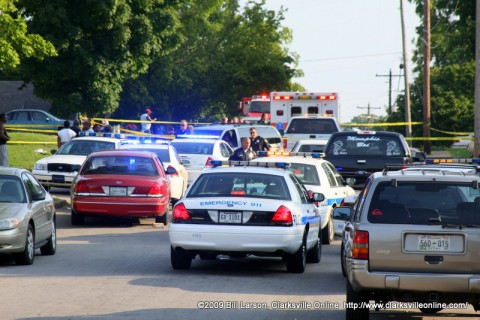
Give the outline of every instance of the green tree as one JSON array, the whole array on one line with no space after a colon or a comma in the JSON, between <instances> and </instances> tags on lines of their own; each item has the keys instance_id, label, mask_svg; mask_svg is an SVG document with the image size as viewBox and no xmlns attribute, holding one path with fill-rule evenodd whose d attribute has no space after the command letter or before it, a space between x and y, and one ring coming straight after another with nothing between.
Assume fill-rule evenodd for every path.
<instances>
[{"instance_id":1,"label":"green tree","mask_svg":"<svg viewBox=\"0 0 480 320\"><path fill-rule=\"evenodd\" d=\"M155 56L166 54L175 47L176 39L175 31L178 24L178 16L176 12L177 0L158 0L146 1L142 0L66 1L19 0L19 7L30 18L28 22L29 28L52 42L59 52L57 57L47 58L41 63L31 59L26 60L22 66L25 80L34 84L36 94L51 101L53 105L52 112L62 115L70 111L81 111L90 116L112 112L117 108L124 83L147 71L152 60Z\"/></svg>"},{"instance_id":2,"label":"green tree","mask_svg":"<svg viewBox=\"0 0 480 320\"><path fill-rule=\"evenodd\" d=\"M291 31L281 26L283 19L283 9L279 13L265 9L265 2L249 2L241 13L237 0L222 1L218 0L192 0L183 2L179 10L182 24L178 31L182 43L167 55L158 56L152 64L146 74L126 84L119 111L115 114L121 114L129 107L136 105L137 114L147 105L153 106L155 112L163 119L211 120L215 118L219 119L223 115L236 115L238 102L244 96L288 88L292 77L301 75L301 71L295 69L298 57L283 47L291 40Z\"/></svg>"},{"instance_id":3,"label":"green tree","mask_svg":"<svg viewBox=\"0 0 480 320\"><path fill-rule=\"evenodd\" d=\"M475 29L475 1L463 1L431 0L431 128L447 131L473 131L474 117ZM416 65L415 69L417 76L411 86L411 107L412 121L423 121L423 69L424 35L423 26L418 26L417 30L418 38L413 60ZM404 118L404 96L400 95L397 99L398 111L389 116L389 121L397 121ZM423 0L410 0L416 4L416 13L423 19ZM423 136L422 126L414 126L412 129L414 136ZM445 134L432 131L432 136L445 136ZM442 143L448 145L452 141L446 141Z\"/></svg>"},{"instance_id":4,"label":"green tree","mask_svg":"<svg viewBox=\"0 0 480 320\"><path fill-rule=\"evenodd\" d=\"M23 59L29 58L41 60L49 56L56 56L56 51L53 45L39 35L28 32L26 19L24 15L19 14L17 7L15 5L16 0L0 0L0 71L10 71L18 67Z\"/></svg>"}]
</instances>

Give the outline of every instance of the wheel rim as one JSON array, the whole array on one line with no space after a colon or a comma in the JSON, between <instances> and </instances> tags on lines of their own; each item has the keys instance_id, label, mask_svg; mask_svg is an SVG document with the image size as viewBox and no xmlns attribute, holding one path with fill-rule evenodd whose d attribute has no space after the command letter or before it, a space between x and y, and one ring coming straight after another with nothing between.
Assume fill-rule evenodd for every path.
<instances>
[{"instance_id":1,"label":"wheel rim","mask_svg":"<svg viewBox=\"0 0 480 320\"><path fill-rule=\"evenodd\" d=\"M27 236L27 242L26 246L28 257L30 260L33 259L34 253L34 235L32 230L30 229L28 229Z\"/></svg>"},{"instance_id":2,"label":"wheel rim","mask_svg":"<svg viewBox=\"0 0 480 320\"><path fill-rule=\"evenodd\" d=\"M56 249L56 229L55 222L52 221L52 228L53 228L51 237L52 243L52 248Z\"/></svg>"}]
</instances>

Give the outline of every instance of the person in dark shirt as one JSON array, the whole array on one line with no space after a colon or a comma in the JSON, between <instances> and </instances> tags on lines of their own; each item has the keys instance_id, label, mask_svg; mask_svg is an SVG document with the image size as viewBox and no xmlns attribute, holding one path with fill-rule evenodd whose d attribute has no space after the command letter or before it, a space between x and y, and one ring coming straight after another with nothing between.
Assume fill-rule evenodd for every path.
<instances>
[{"instance_id":1,"label":"person in dark shirt","mask_svg":"<svg viewBox=\"0 0 480 320\"><path fill-rule=\"evenodd\" d=\"M268 117L267 119L267 115L266 113L262 113L261 118L257 123L260 124L265 124L263 125L269 124Z\"/></svg>"},{"instance_id":2,"label":"person in dark shirt","mask_svg":"<svg viewBox=\"0 0 480 320\"><path fill-rule=\"evenodd\" d=\"M242 147L239 148L235 150L233 154L230 156L229 160L234 161L249 161L258 157L255 151L251 148L250 143L250 138L244 137L241 141Z\"/></svg>"},{"instance_id":3,"label":"person in dark shirt","mask_svg":"<svg viewBox=\"0 0 480 320\"><path fill-rule=\"evenodd\" d=\"M261 151L269 151L271 147L267 141L263 138L262 137L257 135L257 130L255 127L251 127L250 130L250 135L251 145L252 149L256 152Z\"/></svg>"}]
</instances>

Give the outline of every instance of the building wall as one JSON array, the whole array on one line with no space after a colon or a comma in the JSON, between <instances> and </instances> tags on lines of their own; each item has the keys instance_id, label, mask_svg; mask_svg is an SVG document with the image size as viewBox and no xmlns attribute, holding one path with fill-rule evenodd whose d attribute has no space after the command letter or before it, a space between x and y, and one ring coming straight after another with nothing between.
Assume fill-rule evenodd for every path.
<instances>
[{"instance_id":1,"label":"building wall","mask_svg":"<svg viewBox=\"0 0 480 320\"><path fill-rule=\"evenodd\" d=\"M51 103L45 100L39 98L34 95L33 90L33 85L29 84L20 90L21 86L23 85L23 81L0 81L0 113L4 113L16 109L21 109L28 108L39 109L48 111L51 107Z\"/></svg>"}]
</instances>

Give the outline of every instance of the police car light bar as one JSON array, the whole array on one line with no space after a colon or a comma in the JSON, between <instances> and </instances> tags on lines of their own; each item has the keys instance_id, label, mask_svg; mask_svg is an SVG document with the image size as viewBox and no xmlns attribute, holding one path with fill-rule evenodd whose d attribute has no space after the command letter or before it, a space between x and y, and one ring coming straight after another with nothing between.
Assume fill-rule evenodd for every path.
<instances>
[{"instance_id":1,"label":"police car light bar","mask_svg":"<svg viewBox=\"0 0 480 320\"><path fill-rule=\"evenodd\" d=\"M472 164L477 163L475 164L480 164L480 158L427 158L425 161L426 164L436 164L455 163L467 163Z\"/></svg>"},{"instance_id":2,"label":"police car light bar","mask_svg":"<svg viewBox=\"0 0 480 320\"><path fill-rule=\"evenodd\" d=\"M168 144L171 140L167 138L156 137L144 136L128 136L126 142L125 140L125 144Z\"/></svg>"},{"instance_id":3,"label":"police car light bar","mask_svg":"<svg viewBox=\"0 0 480 320\"><path fill-rule=\"evenodd\" d=\"M285 169L289 167L291 163L281 162L257 162L245 161L241 161L227 160L229 161L221 160L213 160L209 162L211 163L213 167L228 166L245 166L254 167L275 168L281 168Z\"/></svg>"},{"instance_id":4,"label":"police car light bar","mask_svg":"<svg viewBox=\"0 0 480 320\"><path fill-rule=\"evenodd\" d=\"M260 157L282 156L300 156L305 157L320 158L325 157L325 153L315 152L274 152L260 151L256 154Z\"/></svg>"},{"instance_id":5,"label":"police car light bar","mask_svg":"<svg viewBox=\"0 0 480 320\"><path fill-rule=\"evenodd\" d=\"M182 138L199 139L219 139L222 137L218 135L195 135L187 134L183 134L181 135L177 135L177 138Z\"/></svg>"},{"instance_id":6,"label":"police car light bar","mask_svg":"<svg viewBox=\"0 0 480 320\"><path fill-rule=\"evenodd\" d=\"M125 135L117 133L116 134L110 133L101 133L91 132L87 134L86 132L79 132L79 136L82 137L104 137L117 138L121 139L125 138Z\"/></svg>"}]
</instances>

